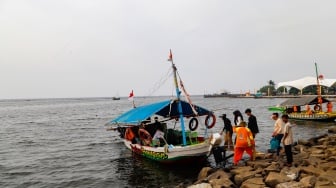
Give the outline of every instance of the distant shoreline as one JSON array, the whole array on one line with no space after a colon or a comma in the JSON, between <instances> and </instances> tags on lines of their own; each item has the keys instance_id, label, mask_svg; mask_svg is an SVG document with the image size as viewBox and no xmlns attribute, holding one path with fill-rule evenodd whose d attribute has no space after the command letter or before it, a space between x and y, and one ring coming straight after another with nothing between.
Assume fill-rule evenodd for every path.
<instances>
[{"instance_id":1,"label":"distant shoreline","mask_svg":"<svg viewBox=\"0 0 336 188\"><path fill-rule=\"evenodd\" d=\"M205 98L218 98L222 97L231 98L298 98L308 96L316 96L314 95L284 95L266 96L257 96L252 94L248 96L241 94L206 94L202 96ZM322 97L329 98L336 98L336 95L322 95Z\"/></svg>"}]
</instances>

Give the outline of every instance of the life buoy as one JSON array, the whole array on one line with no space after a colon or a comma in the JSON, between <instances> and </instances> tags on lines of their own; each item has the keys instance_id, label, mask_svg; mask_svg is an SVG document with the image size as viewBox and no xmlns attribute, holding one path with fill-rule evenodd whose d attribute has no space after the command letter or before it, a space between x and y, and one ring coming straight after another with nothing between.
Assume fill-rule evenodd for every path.
<instances>
[{"instance_id":1,"label":"life buoy","mask_svg":"<svg viewBox=\"0 0 336 188\"><path fill-rule=\"evenodd\" d=\"M209 130L210 128L211 130L212 126L213 128L216 122L216 118L214 114L210 114L206 116L205 121L205 125ZM213 120L210 120L211 119Z\"/></svg>"},{"instance_id":2,"label":"life buoy","mask_svg":"<svg viewBox=\"0 0 336 188\"><path fill-rule=\"evenodd\" d=\"M152 141L152 137L149 132L142 128L140 128L139 131L138 130L140 140L142 141L144 145L148 146L150 145Z\"/></svg>"},{"instance_id":3,"label":"life buoy","mask_svg":"<svg viewBox=\"0 0 336 188\"><path fill-rule=\"evenodd\" d=\"M189 129L192 131L196 130L198 127L198 119L194 117L190 119L189 124Z\"/></svg>"},{"instance_id":4,"label":"life buoy","mask_svg":"<svg viewBox=\"0 0 336 188\"><path fill-rule=\"evenodd\" d=\"M132 128L127 128L125 132L125 139L132 141L134 139L135 135L131 129Z\"/></svg>"},{"instance_id":5,"label":"life buoy","mask_svg":"<svg viewBox=\"0 0 336 188\"><path fill-rule=\"evenodd\" d=\"M314 111L321 111L321 106L319 105L315 105L314 107Z\"/></svg>"}]
</instances>

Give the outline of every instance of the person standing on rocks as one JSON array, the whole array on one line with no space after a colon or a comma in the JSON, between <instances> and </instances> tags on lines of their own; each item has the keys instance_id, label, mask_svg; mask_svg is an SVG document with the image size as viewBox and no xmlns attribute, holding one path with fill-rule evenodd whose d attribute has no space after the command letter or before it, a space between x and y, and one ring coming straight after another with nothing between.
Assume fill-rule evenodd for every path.
<instances>
[{"instance_id":1,"label":"person standing on rocks","mask_svg":"<svg viewBox=\"0 0 336 188\"><path fill-rule=\"evenodd\" d=\"M293 140L293 136L292 127L295 125L293 125L289 122L289 118L287 114L283 114L285 115L282 115L282 120L285 124L284 131L284 137L282 138L282 142L284 146L287 160L287 166L290 167L292 166L293 159L292 148Z\"/></svg>"},{"instance_id":2,"label":"person standing on rocks","mask_svg":"<svg viewBox=\"0 0 336 188\"><path fill-rule=\"evenodd\" d=\"M218 117L221 117L224 123L224 128L223 126L222 134L225 130L224 143L224 147L230 150L233 150L233 145L232 138L233 130L231 122L226 116L226 114L222 114L222 115Z\"/></svg>"},{"instance_id":3,"label":"person standing on rocks","mask_svg":"<svg viewBox=\"0 0 336 188\"><path fill-rule=\"evenodd\" d=\"M251 113L251 109L249 108L245 110L245 112L248 117L248 127L251 131L253 135L253 138L255 138L256 134L259 133L259 130L256 117Z\"/></svg>"},{"instance_id":4,"label":"person standing on rocks","mask_svg":"<svg viewBox=\"0 0 336 188\"><path fill-rule=\"evenodd\" d=\"M254 140L252 133L249 128L246 127L247 123L243 121L238 125L240 126L234 126L234 127L233 131L236 132L236 139L234 151L234 160L233 158L234 165L237 165L238 163L241 159L243 155L244 151L246 151L252 160L254 160L253 156Z\"/></svg>"},{"instance_id":5,"label":"person standing on rocks","mask_svg":"<svg viewBox=\"0 0 336 188\"><path fill-rule=\"evenodd\" d=\"M279 114L277 113L273 113L272 115L272 119L275 121L273 135L272 133L272 137L276 137L274 138L278 141L278 145L276 153L278 159L280 152L281 148L280 144L281 146L281 141L284 135L283 133L284 129L284 125L285 125L281 118L279 118Z\"/></svg>"}]
</instances>

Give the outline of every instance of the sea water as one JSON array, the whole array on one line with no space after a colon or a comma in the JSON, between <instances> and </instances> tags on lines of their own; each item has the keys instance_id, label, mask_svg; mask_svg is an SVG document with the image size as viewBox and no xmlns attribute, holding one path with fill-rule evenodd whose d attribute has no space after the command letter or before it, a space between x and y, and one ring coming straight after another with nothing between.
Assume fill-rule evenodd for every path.
<instances>
[{"instance_id":1,"label":"sea water","mask_svg":"<svg viewBox=\"0 0 336 188\"><path fill-rule=\"evenodd\" d=\"M106 131L105 123L122 113L132 108L132 104L125 97L117 101L110 98L77 98L72 99L42 99L20 100L0 100L0 187L173 187L182 182L191 182L195 180L200 169L205 166L214 166L214 160L211 156L205 163L187 167L181 166L164 166L155 162L134 155L126 149L119 137L117 132L111 131ZM224 113L233 121L232 111L239 109L243 113L246 108L251 108L253 113L257 118L260 132L256 137L257 150L263 152L268 149L274 123L267 108L280 103L285 99L222 98L204 98L200 96L192 97L193 103L214 111L217 116ZM294 129L294 140L308 138L326 133L327 126L336 123L294 122L298 125ZM171 97L146 97L142 98L135 98L135 104L139 105L170 98ZM224 123L218 118L216 126L208 131L209 134L221 131ZM199 131L205 131L204 127L199 127ZM247 120L245 113L243 118Z\"/></svg>"}]
</instances>

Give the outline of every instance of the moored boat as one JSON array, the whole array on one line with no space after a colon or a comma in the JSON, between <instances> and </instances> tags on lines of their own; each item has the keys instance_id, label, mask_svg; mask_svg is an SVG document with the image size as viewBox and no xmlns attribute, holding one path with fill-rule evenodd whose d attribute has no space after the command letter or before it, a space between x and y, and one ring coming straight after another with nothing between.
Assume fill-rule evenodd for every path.
<instances>
[{"instance_id":1,"label":"moored boat","mask_svg":"<svg viewBox=\"0 0 336 188\"><path fill-rule=\"evenodd\" d=\"M318 74L317 68L317 64L315 63L316 72L317 92L317 96L302 96L298 98L291 98L285 101L279 105L267 108L271 111L279 111L283 113L288 114L289 118L299 120L322 121L335 121L336 117L336 113L332 109L333 105L331 101L321 96L321 89L319 81L321 79L323 79L323 76ZM326 108L322 108L325 104Z\"/></svg>"},{"instance_id":2,"label":"moored boat","mask_svg":"<svg viewBox=\"0 0 336 188\"><path fill-rule=\"evenodd\" d=\"M122 114L109 122L108 125L113 126L109 129L118 131L126 147L134 153L153 160L163 163L178 163L176 162L188 163L194 161L203 161L210 153L212 146L222 140L218 138L210 140L208 135L207 130L215 125L216 119L214 114L208 109L192 104L191 100L184 87L182 81L178 76L177 69L173 62L171 50L168 61L171 61L176 92L176 98L174 99L161 101L141 106L136 107ZM205 132L201 135L197 130L198 124L204 122L205 128ZM180 99L181 89L187 98L186 102ZM185 121L189 119L189 130L186 130Z\"/></svg>"},{"instance_id":3,"label":"moored boat","mask_svg":"<svg viewBox=\"0 0 336 188\"><path fill-rule=\"evenodd\" d=\"M322 97L320 98L317 96L304 96L306 97L296 98L292 98L287 100L280 104L279 111L281 111L284 113L288 114L289 118L294 119L300 120L321 121L334 121L336 118L336 112L325 110L323 108L323 104L327 104L332 102L327 99ZM323 101L318 101L321 100Z\"/></svg>"}]
</instances>

